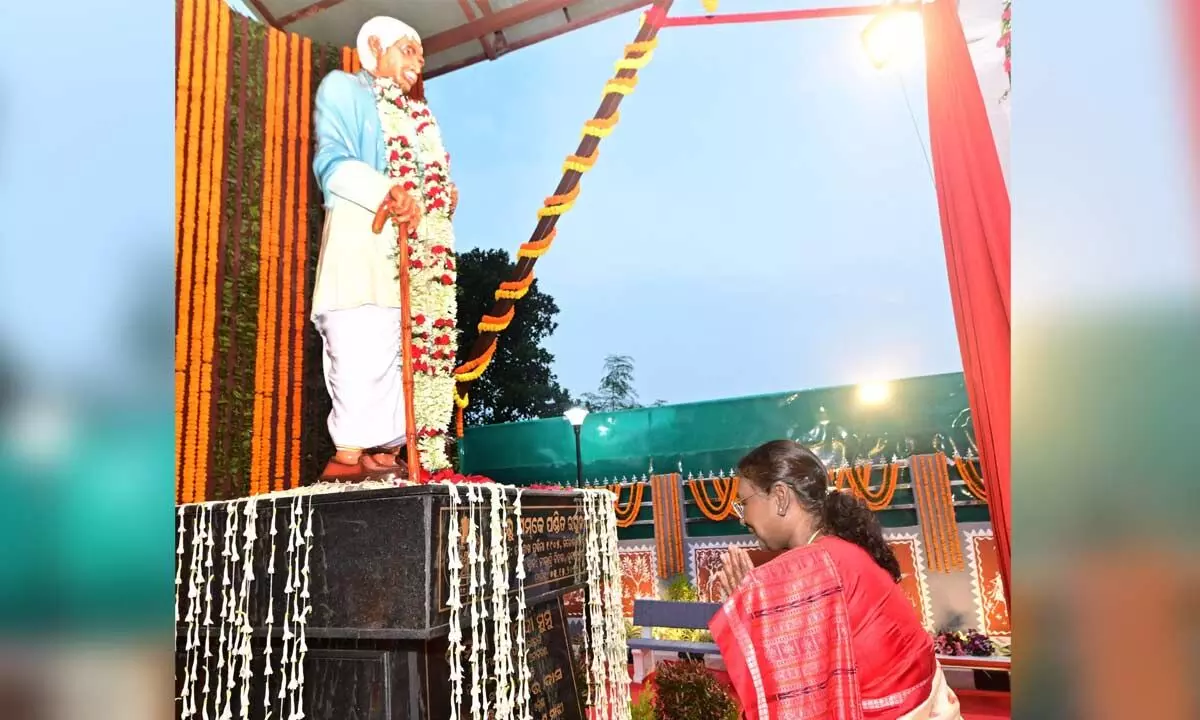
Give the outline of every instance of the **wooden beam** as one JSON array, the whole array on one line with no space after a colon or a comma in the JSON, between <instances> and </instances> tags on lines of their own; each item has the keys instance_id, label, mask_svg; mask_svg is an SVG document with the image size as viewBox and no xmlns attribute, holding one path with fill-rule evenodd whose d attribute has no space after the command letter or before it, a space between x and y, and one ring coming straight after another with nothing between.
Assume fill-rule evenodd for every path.
<instances>
[{"instance_id":1,"label":"wooden beam","mask_svg":"<svg viewBox=\"0 0 1200 720\"><path fill-rule=\"evenodd\" d=\"M920 2L905 2L886 5L860 6L792 10L788 11L769 11L712 15L667 17L662 27L708 26L712 25L769 22L837 17L847 17L879 14L891 11L915 11L920 9Z\"/></svg>"},{"instance_id":2,"label":"wooden beam","mask_svg":"<svg viewBox=\"0 0 1200 720\"><path fill-rule=\"evenodd\" d=\"M554 12L558 12L572 5L578 4L581 0L527 0L521 3L476 20L431 36L423 41L426 57L472 41Z\"/></svg>"},{"instance_id":3,"label":"wooden beam","mask_svg":"<svg viewBox=\"0 0 1200 720\"><path fill-rule=\"evenodd\" d=\"M586 18L571 21L546 31L523 38L507 46L501 51L496 51L495 57L479 54L439 66L425 74L425 79L431 79L478 63L496 59L512 52L604 20L651 5L654 0L632 0L624 4Z\"/></svg>"},{"instance_id":4,"label":"wooden beam","mask_svg":"<svg viewBox=\"0 0 1200 720\"><path fill-rule=\"evenodd\" d=\"M318 1L294 11L279 19L279 23L278 27L282 28L326 10L342 3L345 0L318 0Z\"/></svg>"},{"instance_id":5,"label":"wooden beam","mask_svg":"<svg viewBox=\"0 0 1200 720\"><path fill-rule=\"evenodd\" d=\"M262 0L247 0L247 3L258 13L265 24L277 29L282 29L270 11L263 5Z\"/></svg>"}]
</instances>

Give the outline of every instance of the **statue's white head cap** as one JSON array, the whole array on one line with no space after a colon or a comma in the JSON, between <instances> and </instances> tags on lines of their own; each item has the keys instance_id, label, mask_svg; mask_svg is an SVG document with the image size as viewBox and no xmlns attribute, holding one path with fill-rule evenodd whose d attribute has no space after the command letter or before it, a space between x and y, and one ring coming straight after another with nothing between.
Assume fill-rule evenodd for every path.
<instances>
[{"instance_id":1,"label":"statue's white head cap","mask_svg":"<svg viewBox=\"0 0 1200 720\"><path fill-rule=\"evenodd\" d=\"M361 65L366 70L373 73L375 69L375 58L368 43L370 37L375 36L379 39L381 46L386 49L403 39L409 39L421 43L421 37L411 26L397 19L385 16L376 16L367 21L358 32L356 47Z\"/></svg>"}]
</instances>

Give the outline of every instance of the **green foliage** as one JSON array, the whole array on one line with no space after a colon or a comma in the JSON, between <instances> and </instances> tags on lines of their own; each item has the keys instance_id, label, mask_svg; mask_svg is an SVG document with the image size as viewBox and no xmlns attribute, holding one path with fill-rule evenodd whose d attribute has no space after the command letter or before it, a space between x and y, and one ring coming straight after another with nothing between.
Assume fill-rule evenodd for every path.
<instances>
[{"instance_id":1,"label":"green foliage","mask_svg":"<svg viewBox=\"0 0 1200 720\"><path fill-rule=\"evenodd\" d=\"M684 642L712 642L712 637L709 631L701 629L669 628L654 628L652 632L653 636L657 639Z\"/></svg>"},{"instance_id":2,"label":"green foliage","mask_svg":"<svg viewBox=\"0 0 1200 720\"><path fill-rule=\"evenodd\" d=\"M710 673L704 663L697 661L661 662L656 666L654 707L657 720L731 720L737 717L738 705L725 689Z\"/></svg>"},{"instance_id":3,"label":"green foliage","mask_svg":"<svg viewBox=\"0 0 1200 720\"><path fill-rule=\"evenodd\" d=\"M637 701L631 704L631 720L657 720L654 704L655 700L655 694L651 688L645 688L641 693Z\"/></svg>"},{"instance_id":4,"label":"green foliage","mask_svg":"<svg viewBox=\"0 0 1200 720\"><path fill-rule=\"evenodd\" d=\"M686 574L681 573L672 577L666 591L666 599L671 601L684 602L699 602L699 593ZM652 632L653 636L658 639L686 642L712 642L711 634L707 630L699 629L669 628L654 628Z\"/></svg>"},{"instance_id":5,"label":"green foliage","mask_svg":"<svg viewBox=\"0 0 1200 720\"><path fill-rule=\"evenodd\" d=\"M543 345L557 327L555 317L559 310L552 297L542 292L535 280L526 296L517 302L515 316L510 326L500 335L495 356L487 372L470 387L470 404L463 414L467 425L491 424L547 417L560 414L573 404L569 393L561 387L551 369L554 357ZM505 250L473 249L458 255L458 357L460 362L468 359L471 348L478 336L477 326L483 315L492 309L498 284L511 278L514 265Z\"/></svg>"},{"instance_id":6,"label":"green foliage","mask_svg":"<svg viewBox=\"0 0 1200 720\"><path fill-rule=\"evenodd\" d=\"M634 361L630 356L612 355L606 357L604 364L604 373L596 393L584 393L583 400L588 409L595 412L607 412L639 408L642 407L634 386Z\"/></svg>"},{"instance_id":7,"label":"green foliage","mask_svg":"<svg viewBox=\"0 0 1200 720\"><path fill-rule=\"evenodd\" d=\"M672 577L667 588L667 600L676 601L695 602L699 600L699 595L697 590L692 584L686 574L681 573Z\"/></svg>"}]
</instances>

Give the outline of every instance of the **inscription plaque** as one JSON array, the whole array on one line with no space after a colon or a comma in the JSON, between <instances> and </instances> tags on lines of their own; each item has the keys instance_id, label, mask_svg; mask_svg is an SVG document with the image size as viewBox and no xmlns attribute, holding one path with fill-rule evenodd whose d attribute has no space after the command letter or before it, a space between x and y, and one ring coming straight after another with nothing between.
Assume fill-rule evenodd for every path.
<instances>
[{"instance_id":1,"label":"inscription plaque","mask_svg":"<svg viewBox=\"0 0 1200 720\"><path fill-rule=\"evenodd\" d=\"M557 497L523 497L521 523L525 570L525 591L531 604L550 593L559 593L580 584L586 575L585 518L581 506ZM450 596L450 579L447 558L448 527L451 522L458 523L460 536L460 592L465 595L469 590L468 546L464 539L469 520L467 509L461 506L454 513L447 505L440 508L436 541L438 545L436 570L438 578L436 601L439 613L448 613L448 600ZM518 558L514 516L512 506L508 505L504 529L509 551L509 579L510 595L518 590L516 574ZM486 503L473 520L478 526L477 545L486 556L485 577L491 577L491 543L490 512Z\"/></svg>"}]
</instances>

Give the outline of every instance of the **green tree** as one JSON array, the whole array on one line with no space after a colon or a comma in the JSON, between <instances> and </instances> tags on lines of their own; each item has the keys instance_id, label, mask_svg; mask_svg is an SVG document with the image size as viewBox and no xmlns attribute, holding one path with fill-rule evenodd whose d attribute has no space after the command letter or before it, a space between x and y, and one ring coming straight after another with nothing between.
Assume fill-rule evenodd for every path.
<instances>
[{"instance_id":1,"label":"green tree","mask_svg":"<svg viewBox=\"0 0 1200 720\"><path fill-rule=\"evenodd\" d=\"M642 407L637 393L634 387L634 362L631 357L622 355L610 355L605 358L604 373L596 393L585 393L582 399L590 411L606 412L638 408Z\"/></svg>"},{"instance_id":2,"label":"green tree","mask_svg":"<svg viewBox=\"0 0 1200 720\"><path fill-rule=\"evenodd\" d=\"M553 298L540 290L536 279L526 296L518 301L512 323L500 336L495 355L488 369L469 389L470 403L464 414L464 423L471 425L509 422L558 415L573 404L569 393L560 386L551 368L554 356L541 345L557 327L555 317L559 310ZM469 352L478 335L477 326L483 315L491 310L495 301L494 293L501 282L510 279L514 266L508 253L503 250L474 249L458 255L458 362L469 359Z\"/></svg>"}]
</instances>

